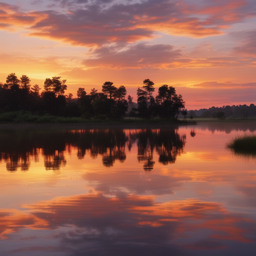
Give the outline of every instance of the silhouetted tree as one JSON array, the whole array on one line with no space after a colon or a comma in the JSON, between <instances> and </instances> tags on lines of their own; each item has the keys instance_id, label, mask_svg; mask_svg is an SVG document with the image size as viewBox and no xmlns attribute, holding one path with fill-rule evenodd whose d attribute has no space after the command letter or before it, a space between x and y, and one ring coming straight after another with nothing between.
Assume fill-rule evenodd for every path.
<instances>
[{"instance_id":1,"label":"silhouetted tree","mask_svg":"<svg viewBox=\"0 0 256 256\"><path fill-rule=\"evenodd\" d=\"M46 112L54 115L62 115L64 114L64 110L66 106L66 99L64 95L66 88L67 90L66 80L64 80L60 81L61 77L53 77L52 79L48 78L45 80L44 85L45 92L42 93L42 97L44 105L44 110L45 108Z\"/></svg>"},{"instance_id":2,"label":"silhouetted tree","mask_svg":"<svg viewBox=\"0 0 256 256\"><path fill-rule=\"evenodd\" d=\"M184 117L185 120L188 113L186 109L185 109L181 111L181 113Z\"/></svg>"},{"instance_id":3,"label":"silhouetted tree","mask_svg":"<svg viewBox=\"0 0 256 256\"><path fill-rule=\"evenodd\" d=\"M0 98L1 100L0 107L5 111L10 111L25 110L27 109L28 101L29 90L27 87L27 89L23 87L24 81L21 84L21 82L14 73L12 73L7 76L5 85L2 87L0 92L1 94ZM23 75L22 79L25 80L24 77ZM29 80L28 76L25 78ZM28 82L27 80L27 84L28 86Z\"/></svg>"},{"instance_id":4,"label":"silhouetted tree","mask_svg":"<svg viewBox=\"0 0 256 256\"><path fill-rule=\"evenodd\" d=\"M117 90L116 88L116 92L115 90L113 95L115 100L121 101L122 100L125 98L127 92L125 87L124 86L120 86Z\"/></svg>"},{"instance_id":5,"label":"silhouetted tree","mask_svg":"<svg viewBox=\"0 0 256 256\"><path fill-rule=\"evenodd\" d=\"M114 103L113 112L113 117L116 118L120 118L124 116L128 108L128 104L125 98L127 92L125 87L124 86L120 86L114 93L115 105Z\"/></svg>"},{"instance_id":6,"label":"silhouetted tree","mask_svg":"<svg viewBox=\"0 0 256 256\"><path fill-rule=\"evenodd\" d=\"M123 117L125 114L128 108L128 102L125 100L124 99L116 101L113 113L115 115L112 117L118 118L118 119Z\"/></svg>"},{"instance_id":7,"label":"silhouetted tree","mask_svg":"<svg viewBox=\"0 0 256 256\"><path fill-rule=\"evenodd\" d=\"M29 91L30 91L30 85L31 87L30 83L31 81L29 77L25 75L22 75L22 77L20 79L21 88L26 90Z\"/></svg>"},{"instance_id":8,"label":"silhouetted tree","mask_svg":"<svg viewBox=\"0 0 256 256\"><path fill-rule=\"evenodd\" d=\"M133 100L133 96L132 98L131 95L128 95L128 103L131 104L132 104Z\"/></svg>"},{"instance_id":9,"label":"silhouetted tree","mask_svg":"<svg viewBox=\"0 0 256 256\"><path fill-rule=\"evenodd\" d=\"M148 118L153 114L155 101L154 97L152 95L155 89L153 86L154 84L151 80L147 79L146 78L143 82L143 84L144 84L142 88L138 88L137 92L137 96L138 108L139 116L144 118Z\"/></svg>"},{"instance_id":10,"label":"silhouetted tree","mask_svg":"<svg viewBox=\"0 0 256 256\"><path fill-rule=\"evenodd\" d=\"M149 79L145 79L143 82L144 86L143 87L146 92L147 102L150 103L151 103L153 97L152 95L155 89L153 86L154 86L154 82L153 82Z\"/></svg>"},{"instance_id":11,"label":"silhouetted tree","mask_svg":"<svg viewBox=\"0 0 256 256\"><path fill-rule=\"evenodd\" d=\"M92 102L93 101L97 98L98 93L98 89L97 91L94 87L93 90L92 88L90 94L91 98Z\"/></svg>"},{"instance_id":12,"label":"silhouetted tree","mask_svg":"<svg viewBox=\"0 0 256 256\"><path fill-rule=\"evenodd\" d=\"M149 118L149 114L147 102L146 92L140 88L138 88L137 93L138 100L137 98L138 106L138 108L139 116L143 118Z\"/></svg>"},{"instance_id":13,"label":"silhouetted tree","mask_svg":"<svg viewBox=\"0 0 256 256\"><path fill-rule=\"evenodd\" d=\"M109 98L111 100L113 96L117 89L113 84L113 82L105 82L102 87L102 89L103 93L107 95Z\"/></svg>"},{"instance_id":14,"label":"silhouetted tree","mask_svg":"<svg viewBox=\"0 0 256 256\"><path fill-rule=\"evenodd\" d=\"M19 89L19 82L20 82L16 75L14 74L16 73L12 73L8 75L6 79L5 89L8 89L15 88L16 90Z\"/></svg>"},{"instance_id":15,"label":"silhouetted tree","mask_svg":"<svg viewBox=\"0 0 256 256\"><path fill-rule=\"evenodd\" d=\"M97 97L95 101L93 103L93 108L96 116L99 115L111 116L112 110L112 105L114 105L110 103L112 103L111 101L113 100L103 98L101 97Z\"/></svg>"},{"instance_id":16,"label":"silhouetted tree","mask_svg":"<svg viewBox=\"0 0 256 256\"><path fill-rule=\"evenodd\" d=\"M77 92L78 99L79 98L85 97L87 93L86 92L84 88L79 88Z\"/></svg>"},{"instance_id":17,"label":"silhouetted tree","mask_svg":"<svg viewBox=\"0 0 256 256\"><path fill-rule=\"evenodd\" d=\"M73 98L73 94L71 93L69 93L67 97L67 102L70 104L71 103Z\"/></svg>"},{"instance_id":18,"label":"silhouetted tree","mask_svg":"<svg viewBox=\"0 0 256 256\"><path fill-rule=\"evenodd\" d=\"M158 94L156 97L156 101L157 105L156 107L158 116L166 118L169 118L176 119L180 111L180 109L184 108L185 104L183 100L181 95L177 95L174 87L166 85L164 85L158 88Z\"/></svg>"},{"instance_id":19,"label":"silhouetted tree","mask_svg":"<svg viewBox=\"0 0 256 256\"><path fill-rule=\"evenodd\" d=\"M167 100L172 100L175 95L176 95L176 91L174 87L170 86L169 88L168 85L164 84L166 85L160 86L158 90L158 94L156 98L156 101L161 104L162 103Z\"/></svg>"},{"instance_id":20,"label":"silhouetted tree","mask_svg":"<svg viewBox=\"0 0 256 256\"><path fill-rule=\"evenodd\" d=\"M77 92L78 100L78 104L80 109L80 113L81 113L83 117L88 118L89 118L94 115L94 110L92 104L92 96L87 94L84 88L79 88Z\"/></svg>"},{"instance_id":21,"label":"silhouetted tree","mask_svg":"<svg viewBox=\"0 0 256 256\"><path fill-rule=\"evenodd\" d=\"M66 80L61 80L60 81L61 77L53 77L52 79L48 78L45 80L44 84L44 88L46 92L53 92L56 96L63 95L64 95L66 88L67 90Z\"/></svg>"},{"instance_id":22,"label":"silhouetted tree","mask_svg":"<svg viewBox=\"0 0 256 256\"><path fill-rule=\"evenodd\" d=\"M39 95L41 88L40 89L39 85L35 84L31 89L31 93L32 92L34 96L39 96Z\"/></svg>"}]
</instances>

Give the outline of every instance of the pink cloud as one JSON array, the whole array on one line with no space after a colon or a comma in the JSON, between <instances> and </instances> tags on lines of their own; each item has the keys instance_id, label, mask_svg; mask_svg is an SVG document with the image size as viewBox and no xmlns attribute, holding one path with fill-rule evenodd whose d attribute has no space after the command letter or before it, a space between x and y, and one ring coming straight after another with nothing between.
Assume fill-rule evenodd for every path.
<instances>
[{"instance_id":1,"label":"pink cloud","mask_svg":"<svg viewBox=\"0 0 256 256\"><path fill-rule=\"evenodd\" d=\"M179 1L151 0L140 2L125 2L97 1L91 2L78 0L68 1L55 1L55 5L59 5L66 9L66 12L54 11L46 11L22 13L14 6L9 5L0 7L0 10L8 12L0 15L0 22L8 25L11 27L19 25L30 26L29 33L32 36L47 38L53 40L59 40L73 45L98 46L111 43L129 43L156 37L158 32L175 35L184 35L196 38L223 34L223 30L231 25L256 15L256 13L252 12L247 13L249 4L242 0L232 1L228 0L219 2L214 1L202 8L198 5L194 5ZM7 28L2 26L2 30Z\"/></svg>"},{"instance_id":2,"label":"pink cloud","mask_svg":"<svg viewBox=\"0 0 256 256\"><path fill-rule=\"evenodd\" d=\"M0 3L0 29L9 30L13 30L17 27L31 26L36 23L40 21L42 19L46 18L46 14L40 14L35 12L31 12L25 13L21 12L17 6L7 4L3 3Z\"/></svg>"}]
</instances>

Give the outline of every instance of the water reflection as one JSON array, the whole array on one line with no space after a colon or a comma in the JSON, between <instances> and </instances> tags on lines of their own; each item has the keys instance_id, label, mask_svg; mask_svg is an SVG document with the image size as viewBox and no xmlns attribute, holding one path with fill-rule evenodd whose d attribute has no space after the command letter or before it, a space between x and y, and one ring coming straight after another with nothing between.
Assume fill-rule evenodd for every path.
<instances>
[{"instance_id":1,"label":"water reflection","mask_svg":"<svg viewBox=\"0 0 256 256\"><path fill-rule=\"evenodd\" d=\"M73 256L77 255L100 256L138 255L209 256L238 256L242 255L251 256L256 254L256 221L255 208L256 178L255 159L242 159L233 155L226 147L231 138L244 134L236 125L229 135L221 122L219 128L214 124L202 124L192 127L149 129L92 129L64 130L54 129L46 131L36 130L12 130L0 131L0 150L1 154L0 185L1 206L0 211L0 256L14 255L21 256ZM250 132L247 126L242 126L246 133ZM19 168L25 172L15 172Z\"/></svg>"},{"instance_id":2,"label":"water reflection","mask_svg":"<svg viewBox=\"0 0 256 256\"><path fill-rule=\"evenodd\" d=\"M195 137L196 136L196 132L193 130L192 129L190 133L191 137Z\"/></svg>"},{"instance_id":3,"label":"water reflection","mask_svg":"<svg viewBox=\"0 0 256 256\"><path fill-rule=\"evenodd\" d=\"M5 160L7 171L17 171L18 167L23 171L29 170L31 160L38 161L40 151L44 158L45 169L57 171L61 166L65 166L66 162L65 154L69 152L71 148L77 149L77 155L78 159L83 159L88 153L93 159L101 155L103 165L107 167L112 167L116 160L123 162L126 160L126 146L130 151L136 143L138 147L138 161L144 163L143 168L147 171L152 170L155 163L153 160L154 150L159 156L159 162L165 165L169 163L175 163L177 156L182 153L186 142L186 135L181 136L176 128L171 129L161 129L153 130L149 129L126 131L122 129L102 130L73 130L60 131L58 130L45 132L33 131L6 131L1 133L0 142L0 161Z\"/></svg>"},{"instance_id":4,"label":"water reflection","mask_svg":"<svg viewBox=\"0 0 256 256\"><path fill-rule=\"evenodd\" d=\"M194 255L196 250L198 255L210 255L211 251L227 249L228 245L235 246L239 244L242 249L244 243L248 244L247 248L253 248L256 241L254 234L256 225L252 220L230 212L219 203L194 200L185 200L162 203L155 202L154 197L147 196L125 195L109 198L101 194L88 194L49 201L27 206L32 212L27 214L20 212L1 212L0 216L1 228L1 239L8 239L12 233L20 231L25 228L37 230L56 230L53 238L59 240L59 245L54 247L54 251L66 251L70 255L164 255L168 254L177 255ZM42 251L42 247L36 248L28 247L13 251L17 253L31 252L35 253ZM199 234L194 237L188 236L191 232ZM252 255L246 248L245 255ZM179 244L183 238L183 245ZM62 229L59 227L67 227Z\"/></svg>"},{"instance_id":5,"label":"water reflection","mask_svg":"<svg viewBox=\"0 0 256 256\"><path fill-rule=\"evenodd\" d=\"M203 130L207 130L206 129L212 132L212 133L217 132L226 132L224 133L229 134L233 131L253 132L256 131L256 123L255 121L245 120L239 120L235 122L236 121L231 120L230 122L226 121L227 122L206 122L198 123L197 127Z\"/></svg>"}]
</instances>

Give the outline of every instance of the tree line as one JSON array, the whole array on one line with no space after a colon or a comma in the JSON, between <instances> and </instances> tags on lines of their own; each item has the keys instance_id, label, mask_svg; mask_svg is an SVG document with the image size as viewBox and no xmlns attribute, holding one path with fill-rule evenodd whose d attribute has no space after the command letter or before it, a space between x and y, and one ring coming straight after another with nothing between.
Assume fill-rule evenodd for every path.
<instances>
[{"instance_id":1,"label":"tree line","mask_svg":"<svg viewBox=\"0 0 256 256\"><path fill-rule=\"evenodd\" d=\"M256 105L252 104L248 105L243 104L245 105L237 105L229 106L229 105L221 107L214 107L214 106L208 109L193 110L189 111L188 111L187 115L190 117L213 118L211 117L216 118L235 117L243 117L241 118L255 117L256 115Z\"/></svg>"},{"instance_id":2,"label":"tree line","mask_svg":"<svg viewBox=\"0 0 256 256\"><path fill-rule=\"evenodd\" d=\"M85 88L78 88L76 97L74 99L72 94L66 94L67 88L66 80L61 80L61 77L54 77L45 79L42 92L38 84L32 86L30 78L24 74L19 78L12 72L6 79L6 83L0 83L0 113L23 110L35 114L42 115L46 114L69 117L77 117L90 118L102 116L110 118L119 119L127 115L128 106L133 103L133 98L129 95L127 97L127 91L124 85L116 87L113 82L106 81L102 86L102 91L98 91L94 87L90 92L86 92ZM145 79L142 86L137 89L137 105L130 111L129 115L135 117L147 118L156 117L176 119L181 111L185 106L184 102L181 95L177 95L175 88L171 86L165 85L159 86L157 96L152 96L155 91L154 84L150 79Z\"/></svg>"}]
</instances>

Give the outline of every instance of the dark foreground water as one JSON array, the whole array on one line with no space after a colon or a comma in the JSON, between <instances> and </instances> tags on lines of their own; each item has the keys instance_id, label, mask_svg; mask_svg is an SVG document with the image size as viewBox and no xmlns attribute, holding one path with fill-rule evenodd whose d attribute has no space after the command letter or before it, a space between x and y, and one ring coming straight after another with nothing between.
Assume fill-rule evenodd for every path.
<instances>
[{"instance_id":1,"label":"dark foreground water","mask_svg":"<svg viewBox=\"0 0 256 256\"><path fill-rule=\"evenodd\" d=\"M229 256L256 255L256 159L235 156L225 145L238 135L256 133L256 123L204 123L196 126L180 127L169 127L141 129L59 129L55 128L29 129L0 129L0 255L35 256L113 256L170 255L174 256L193 255L225 255Z\"/></svg>"}]
</instances>

